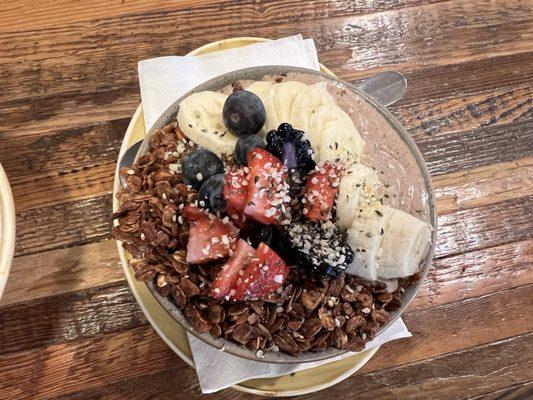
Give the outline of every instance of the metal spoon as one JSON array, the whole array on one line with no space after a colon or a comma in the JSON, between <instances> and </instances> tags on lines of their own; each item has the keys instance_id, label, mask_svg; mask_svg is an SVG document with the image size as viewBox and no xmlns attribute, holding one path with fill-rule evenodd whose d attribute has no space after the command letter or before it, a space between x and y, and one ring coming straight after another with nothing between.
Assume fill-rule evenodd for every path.
<instances>
[{"instance_id":1,"label":"metal spoon","mask_svg":"<svg viewBox=\"0 0 533 400\"><path fill-rule=\"evenodd\" d=\"M388 106L396 102L404 96L407 86L407 82L405 78L401 73L393 71L389 71L376 74L362 81L355 84L356 87L370 96L383 106ZM133 163L143 140L137 142L125 151L119 162L119 168L130 167ZM127 186L125 180L121 175L121 183L123 187Z\"/></svg>"}]
</instances>

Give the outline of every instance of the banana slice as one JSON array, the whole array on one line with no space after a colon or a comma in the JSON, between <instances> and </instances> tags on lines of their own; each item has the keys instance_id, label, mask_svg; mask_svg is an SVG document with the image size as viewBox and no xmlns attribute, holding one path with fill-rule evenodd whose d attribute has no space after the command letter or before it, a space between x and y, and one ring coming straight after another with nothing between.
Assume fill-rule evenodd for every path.
<instances>
[{"instance_id":1,"label":"banana slice","mask_svg":"<svg viewBox=\"0 0 533 400\"><path fill-rule=\"evenodd\" d=\"M186 98L181 102L177 117L177 121L180 128L185 134L190 139L198 145L208 149L219 155L224 154L232 154L238 138L230 132L224 124L222 114L223 106L227 96L217 92L205 91L192 94Z\"/></svg>"},{"instance_id":2,"label":"banana slice","mask_svg":"<svg viewBox=\"0 0 533 400\"><path fill-rule=\"evenodd\" d=\"M337 201L336 217L339 227L343 230L347 230L351 225L361 206L368 205L380 197L381 185L379 181L377 173L371 168L361 164L352 164L347 170L340 183Z\"/></svg>"},{"instance_id":3,"label":"banana slice","mask_svg":"<svg viewBox=\"0 0 533 400\"><path fill-rule=\"evenodd\" d=\"M273 84L273 82L261 81L256 81L244 89L254 93L255 94L263 101L263 100L266 96L270 88Z\"/></svg>"},{"instance_id":4,"label":"banana slice","mask_svg":"<svg viewBox=\"0 0 533 400\"><path fill-rule=\"evenodd\" d=\"M318 152L320 148L320 139L326 124L331 121L339 120L348 124L354 124L349 115L344 112L341 108L335 105L326 104L316 108L310 118L309 123L308 138L316 152ZM356 130L354 125L353 129Z\"/></svg>"},{"instance_id":5,"label":"banana slice","mask_svg":"<svg viewBox=\"0 0 533 400\"><path fill-rule=\"evenodd\" d=\"M394 209L392 214L384 230L384 235L382 245L382 250L377 259L379 266L378 276L381 278L397 278L411 276L416 272L423 258L426 256L430 246L431 236L431 226L425 222L403 211Z\"/></svg>"},{"instance_id":6,"label":"banana slice","mask_svg":"<svg viewBox=\"0 0 533 400\"><path fill-rule=\"evenodd\" d=\"M328 91L326 82L320 82L313 85L308 86L302 91L295 96L292 107L289 122L297 129L302 130L307 133L309 130L310 119L315 110L322 105L336 105L335 101Z\"/></svg>"},{"instance_id":7,"label":"banana slice","mask_svg":"<svg viewBox=\"0 0 533 400\"><path fill-rule=\"evenodd\" d=\"M266 118L265 123L258 134L264 138L269 130L277 128L279 126L277 113L276 112L276 105L272 91L272 88L276 85L272 82L256 81L249 86L245 89L256 94L260 98L263 103L265 107L266 114Z\"/></svg>"},{"instance_id":8,"label":"banana slice","mask_svg":"<svg viewBox=\"0 0 533 400\"><path fill-rule=\"evenodd\" d=\"M279 123L288 122L290 123L290 119L294 101L298 94L306 89L308 85L295 81L289 81L287 82L283 82L273 85L270 90L276 110L276 113Z\"/></svg>"},{"instance_id":9,"label":"banana slice","mask_svg":"<svg viewBox=\"0 0 533 400\"><path fill-rule=\"evenodd\" d=\"M262 102L265 107L266 115L266 120L264 125L258 134L264 138L267 132L271 129L270 127L276 124L278 120L275 111L273 102L270 94L270 90L274 84L273 82L261 81L256 81L249 86L245 88L245 89L254 93L260 98Z\"/></svg>"},{"instance_id":10,"label":"banana slice","mask_svg":"<svg viewBox=\"0 0 533 400\"><path fill-rule=\"evenodd\" d=\"M352 224L347 233L347 242L351 247L355 255L354 260L345 272L356 275L368 280L373 281L378 279L380 267L377 260L380 255L385 228L392 213L393 209L378 202L374 202L372 205L364 206L358 210Z\"/></svg>"},{"instance_id":11,"label":"banana slice","mask_svg":"<svg viewBox=\"0 0 533 400\"><path fill-rule=\"evenodd\" d=\"M355 128L353 124L346 124L344 121L338 120L327 122L321 134L319 150L319 161L343 161L347 166L359 160L364 146L364 142Z\"/></svg>"}]
</instances>

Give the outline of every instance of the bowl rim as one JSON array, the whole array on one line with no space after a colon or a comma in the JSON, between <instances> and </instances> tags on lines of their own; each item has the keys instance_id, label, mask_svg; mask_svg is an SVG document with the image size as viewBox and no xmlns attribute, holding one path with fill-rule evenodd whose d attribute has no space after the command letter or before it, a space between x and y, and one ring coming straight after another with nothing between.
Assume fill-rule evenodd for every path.
<instances>
[{"instance_id":1,"label":"bowl rim","mask_svg":"<svg viewBox=\"0 0 533 400\"><path fill-rule=\"evenodd\" d=\"M355 93L363 99L378 112L400 137L407 146L414 157L423 179L424 185L428 195L429 221L433 229L430 249L426 258L421 263L420 270L420 279L406 288L401 306L396 310L390 313L391 317L388 323L382 326L377 333L376 337L381 334L399 318L415 297L427 275L431 266L435 250L437 223L435 195L429 171L422 155L417 145L407 131L388 109L350 83L331 75L315 70L299 67L274 65L253 67L236 70L217 76L198 85L180 97L169 106L155 122L144 138L137 155L136 160L148 149L150 139L155 130L161 128L174 120L182 100L194 93L207 90L218 90L240 79L253 79L258 80L267 75L294 73L310 74L319 76L335 84L344 86ZM152 294L165 310L187 331L209 345L233 355L250 360L259 362L289 364L321 361L349 353L350 351L331 348L318 352L304 352L295 357L282 352L265 352L263 358L258 358L255 352L226 339L213 337L209 332L199 333L189 324L182 312L169 298L159 295L155 289L153 282L145 283Z\"/></svg>"}]
</instances>

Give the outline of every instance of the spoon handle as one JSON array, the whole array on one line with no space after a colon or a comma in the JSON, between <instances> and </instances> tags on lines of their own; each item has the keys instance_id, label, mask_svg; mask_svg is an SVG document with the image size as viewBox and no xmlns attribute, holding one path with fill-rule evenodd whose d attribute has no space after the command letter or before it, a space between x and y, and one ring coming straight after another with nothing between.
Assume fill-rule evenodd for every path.
<instances>
[{"instance_id":1,"label":"spoon handle","mask_svg":"<svg viewBox=\"0 0 533 400\"><path fill-rule=\"evenodd\" d=\"M402 98L405 93L407 86L406 78L400 73L395 71L388 71L384 72L378 73L354 85L359 89L373 98L382 105L387 106L393 104Z\"/></svg>"}]
</instances>

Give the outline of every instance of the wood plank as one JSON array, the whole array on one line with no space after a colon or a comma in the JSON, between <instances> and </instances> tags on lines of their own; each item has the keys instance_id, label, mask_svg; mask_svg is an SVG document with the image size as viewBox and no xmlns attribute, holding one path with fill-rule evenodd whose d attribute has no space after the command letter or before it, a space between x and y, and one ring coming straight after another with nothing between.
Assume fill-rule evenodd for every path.
<instances>
[{"instance_id":1,"label":"wood plank","mask_svg":"<svg viewBox=\"0 0 533 400\"><path fill-rule=\"evenodd\" d=\"M359 399L426 399L431 392L431 399L440 400L457 399L482 394L527 381L531 379L531 368L533 364L533 356L528 350L533 342L533 333L523 335L454 353L442 355L423 362L415 363L391 369L365 374L366 367L358 374L346 381L329 389L327 394L333 397L346 393L349 388L356 388ZM320 399L320 393L313 393L308 399Z\"/></svg>"},{"instance_id":2,"label":"wood plank","mask_svg":"<svg viewBox=\"0 0 533 400\"><path fill-rule=\"evenodd\" d=\"M473 93L495 93L499 90L523 87L531 87L533 83L533 67L531 63L533 56L533 52L525 52L492 57L488 57L470 61L462 61L458 63L452 63L415 69L408 69L403 72L408 82L408 87L405 95L397 104L398 106L417 105L433 100L454 99ZM502 71L507 71L503 75ZM352 79L352 75L347 75Z\"/></svg>"},{"instance_id":3,"label":"wood plank","mask_svg":"<svg viewBox=\"0 0 533 400\"><path fill-rule=\"evenodd\" d=\"M533 397L533 382L530 381L524 384L519 384L500 390L486 394L469 398L468 400L519 400L528 399Z\"/></svg>"},{"instance_id":4,"label":"wood plank","mask_svg":"<svg viewBox=\"0 0 533 400\"><path fill-rule=\"evenodd\" d=\"M445 132L449 134L453 132L473 130L487 126L493 126L531 119L531 113L533 102L533 85L499 89L473 94L458 95L454 97L437 100L431 100L412 105L398 106L394 104L391 108L393 113L409 131L414 136L428 135Z\"/></svg>"},{"instance_id":5,"label":"wood plank","mask_svg":"<svg viewBox=\"0 0 533 400\"><path fill-rule=\"evenodd\" d=\"M0 54L0 62L4 61L1 77L6 78L5 99L0 105L0 116L4 122L0 131L0 138L7 133L30 134L72 126L73 120L81 123L101 121L112 118L123 118L130 115L138 100L136 65L138 60L166 54L183 54L200 44L225 37L249 35L273 37L288 35L297 31L316 39L321 60L341 76L356 79L382 69L400 68L404 71L483 59L489 54L493 57L532 51L533 47L525 32L531 29L533 21L526 20L529 3L525 0L511 2L479 3L466 7L461 1L452 1L401 10L393 10L365 16L328 18L318 25L312 12L306 17L300 7L288 8L286 13L274 12L259 20L256 13L244 14L239 5L227 6L223 11L227 18L218 18L216 23L212 21L213 10L180 10L119 18L40 31L38 37L29 32L0 36L0 49L7 57ZM209 20L209 33L195 27L204 27ZM374 45L377 40L380 44L380 51L376 53ZM188 24L175 24L185 18ZM113 113L105 110L112 103ZM33 98L31 104L24 100L29 97ZM36 116L31 122L28 115Z\"/></svg>"},{"instance_id":6,"label":"wood plank","mask_svg":"<svg viewBox=\"0 0 533 400\"><path fill-rule=\"evenodd\" d=\"M474 250L531 238L533 233L533 195L503 202L442 215L438 217L438 228L435 254L437 258L446 256L459 254Z\"/></svg>"},{"instance_id":7,"label":"wood plank","mask_svg":"<svg viewBox=\"0 0 533 400\"><path fill-rule=\"evenodd\" d=\"M533 120L529 120L509 124L482 128L464 132L440 132L432 135L424 134L417 134L413 136L425 159L432 176L453 173L498 163L510 162L518 159L533 156L533 150L531 146L533 139Z\"/></svg>"},{"instance_id":8,"label":"wood plank","mask_svg":"<svg viewBox=\"0 0 533 400\"><path fill-rule=\"evenodd\" d=\"M511 162L495 164L456 173L436 176L433 180L437 202L438 214L443 214L475 207L533 195L533 156Z\"/></svg>"},{"instance_id":9,"label":"wood plank","mask_svg":"<svg viewBox=\"0 0 533 400\"><path fill-rule=\"evenodd\" d=\"M0 159L9 178L18 212L38 206L42 207L95 196L101 196L112 192L115 167L123 137L129 123L127 118L103 123L98 123L67 130L62 130L45 135L18 137L1 141L0 150Z\"/></svg>"},{"instance_id":10,"label":"wood plank","mask_svg":"<svg viewBox=\"0 0 533 400\"><path fill-rule=\"evenodd\" d=\"M383 350L377 353L365 367L364 371L377 371L397 365L405 364L468 348L477 345L486 344L512 336L531 332L533 328L533 316L528 314L526 305L533 300L533 285L528 285L502 291L479 297L433 307L428 309L408 311L402 317L414 337L394 342L390 342L383 346ZM513 328L504 326L515 320ZM511 316L509 312L511 308L516 316ZM520 309L524 305L526 308Z\"/></svg>"},{"instance_id":11,"label":"wood plank","mask_svg":"<svg viewBox=\"0 0 533 400\"><path fill-rule=\"evenodd\" d=\"M80 290L87 289L124 280L124 275L119 260L115 241L109 240L102 242L39 253L15 258L12 264L8 282L0 302L0 307L7 305Z\"/></svg>"},{"instance_id":12,"label":"wood plank","mask_svg":"<svg viewBox=\"0 0 533 400\"><path fill-rule=\"evenodd\" d=\"M17 234L15 250L15 256L34 254L45 251L97 242L110 238L112 223L110 219L111 211L111 195L107 195L45 207L39 207L17 213Z\"/></svg>"},{"instance_id":13,"label":"wood plank","mask_svg":"<svg viewBox=\"0 0 533 400\"><path fill-rule=\"evenodd\" d=\"M185 9L198 5L198 1L190 0L182 0L170 2L147 0L138 0L133 2L97 0L90 3L79 0L64 0L60 1L46 0L35 3L25 0L3 8L0 12L0 32L13 32L17 31L42 29L76 23L131 14L148 13ZM268 1L258 3L250 1L240 1L241 10L263 16L278 12L283 14L296 7L302 9L302 14L313 14L317 18L330 18L336 16L356 15L403 8L447 0L400 0L390 1L382 0L370 2L359 0L347 2L319 0L313 2L314 8L302 7L302 3L296 0ZM202 7L213 4L209 9L220 10L233 4L229 1L209 0L202 0Z\"/></svg>"},{"instance_id":14,"label":"wood plank","mask_svg":"<svg viewBox=\"0 0 533 400\"><path fill-rule=\"evenodd\" d=\"M146 326L127 331L76 342L53 345L41 350L16 353L0 356L0 398L32 399L37 400L75 391L85 388L91 388L154 372L155 368L164 370L173 369L177 367L188 368L164 343L150 327Z\"/></svg>"},{"instance_id":15,"label":"wood plank","mask_svg":"<svg viewBox=\"0 0 533 400\"><path fill-rule=\"evenodd\" d=\"M0 356L0 397L8 397L40 399L89 389L145 375L178 368L183 375L188 377L189 382L182 381L185 388L196 383L193 371L186 372L185 364L177 359L166 346L147 325L117 333L99 336L95 338L52 345L43 348ZM432 358L445 353L451 353L529 332L533 327L533 317L525 312L533 294L533 284L475 299L435 307L430 310L413 312L405 315L406 322L414 334L413 338L387 344L365 368L365 373ZM458 334L458 327L469 326ZM448 324L452 315L455 323ZM123 368L128 365L135 365L135 368ZM27 373L28 369L39 373Z\"/></svg>"},{"instance_id":16,"label":"wood plank","mask_svg":"<svg viewBox=\"0 0 533 400\"><path fill-rule=\"evenodd\" d=\"M148 323L125 281L88 290L43 298L37 300L6 306L0 308L0 323L2 327L0 331L0 355L11 353L27 351L69 341L96 337L149 324Z\"/></svg>"},{"instance_id":17,"label":"wood plank","mask_svg":"<svg viewBox=\"0 0 533 400\"><path fill-rule=\"evenodd\" d=\"M417 309L430 308L434 306L468 299L481 296L516 287L533 283L533 274L530 269L533 262L533 240L527 240L483 249L435 260L433 266L419 292L409 307L412 310Z\"/></svg>"},{"instance_id":18,"label":"wood plank","mask_svg":"<svg viewBox=\"0 0 533 400\"><path fill-rule=\"evenodd\" d=\"M526 367L532 364L531 353L526 350L533 340L530 334L466 350L459 353L443 355L429 360L367 374L357 373L343 382L328 389L327 396L333 398L344 398L348 392L357 399L427 399L428 393L434 400L464 399L466 395L469 399L504 400L520 400L530 398L532 383L516 383L532 379ZM140 400L148 398L155 398L159 400L188 399L259 399L264 398L227 389L212 395L201 395L189 370L178 370L149 375L103 387L57 398L55 400L87 400L97 398L101 400L117 400L121 399ZM308 399L324 399L324 390L310 395L297 397ZM474 375L473 365L476 369Z\"/></svg>"}]
</instances>

